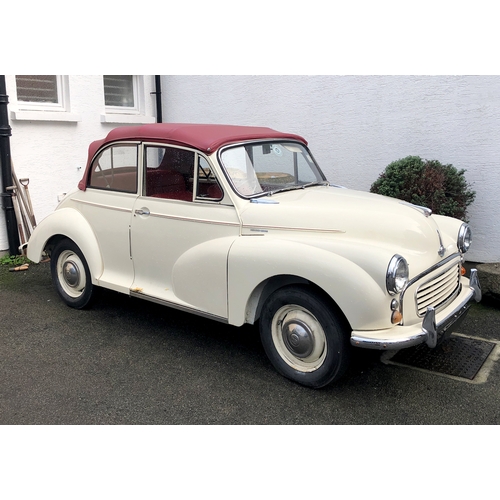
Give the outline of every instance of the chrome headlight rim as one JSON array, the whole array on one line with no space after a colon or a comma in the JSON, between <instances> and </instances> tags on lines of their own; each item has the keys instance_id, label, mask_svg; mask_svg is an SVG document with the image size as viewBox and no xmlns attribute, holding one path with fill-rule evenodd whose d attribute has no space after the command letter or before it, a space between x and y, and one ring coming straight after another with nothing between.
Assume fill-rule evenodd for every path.
<instances>
[{"instance_id":1,"label":"chrome headlight rim","mask_svg":"<svg viewBox=\"0 0 500 500\"><path fill-rule=\"evenodd\" d=\"M396 254L391 259L388 266L386 276L386 287L389 294L394 295L401 293L405 288L408 282L409 276L409 267L405 258L400 255Z\"/></svg>"},{"instance_id":2,"label":"chrome headlight rim","mask_svg":"<svg viewBox=\"0 0 500 500\"><path fill-rule=\"evenodd\" d=\"M468 251L472 242L472 232L470 227L467 223L463 223L460 228L458 233L457 242L457 246L459 250L462 254Z\"/></svg>"}]
</instances>

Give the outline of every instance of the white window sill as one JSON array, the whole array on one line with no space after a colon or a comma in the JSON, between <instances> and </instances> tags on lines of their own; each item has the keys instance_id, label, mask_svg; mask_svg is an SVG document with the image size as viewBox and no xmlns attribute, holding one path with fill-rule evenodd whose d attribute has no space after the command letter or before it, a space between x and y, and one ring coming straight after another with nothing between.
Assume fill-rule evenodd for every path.
<instances>
[{"instance_id":1,"label":"white window sill","mask_svg":"<svg viewBox=\"0 0 500 500\"><path fill-rule=\"evenodd\" d=\"M153 117L142 115L115 114L114 114L106 113L108 114L101 114L101 123L112 123L135 124L142 124L155 123L156 121L155 117Z\"/></svg>"},{"instance_id":2,"label":"white window sill","mask_svg":"<svg viewBox=\"0 0 500 500\"><path fill-rule=\"evenodd\" d=\"M80 114L61 111L37 111L26 110L22 111L11 111L11 119L21 121L37 121L60 122L79 122L82 120L82 116Z\"/></svg>"}]
</instances>

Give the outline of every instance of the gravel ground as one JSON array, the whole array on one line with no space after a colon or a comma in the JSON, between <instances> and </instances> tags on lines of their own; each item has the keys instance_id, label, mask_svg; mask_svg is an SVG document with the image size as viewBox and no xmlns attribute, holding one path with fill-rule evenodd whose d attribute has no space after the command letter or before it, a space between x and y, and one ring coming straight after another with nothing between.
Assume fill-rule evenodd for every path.
<instances>
[{"instance_id":1,"label":"gravel ground","mask_svg":"<svg viewBox=\"0 0 500 500\"><path fill-rule=\"evenodd\" d=\"M276 373L265 356L256 329L251 327L236 328L101 289L91 309L80 311L65 306L56 294L51 283L49 264L32 265L26 272L8 272L8 267L0 265L0 350L2 354L0 398L0 424L354 424L500 424L499 364L493 361L486 380L481 383L473 383L382 362L378 351L356 350L351 369L338 384L321 390L312 390L296 385ZM486 303L474 306L460 329L463 334L499 341L500 310Z\"/></svg>"}]
</instances>

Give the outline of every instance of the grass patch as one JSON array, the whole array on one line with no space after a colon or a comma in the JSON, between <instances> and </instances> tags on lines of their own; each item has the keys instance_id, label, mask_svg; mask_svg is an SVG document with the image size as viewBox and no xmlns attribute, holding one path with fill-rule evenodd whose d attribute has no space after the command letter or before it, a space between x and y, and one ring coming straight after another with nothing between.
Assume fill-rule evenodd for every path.
<instances>
[{"instance_id":1,"label":"grass patch","mask_svg":"<svg viewBox=\"0 0 500 500\"><path fill-rule=\"evenodd\" d=\"M23 255L12 256L6 255L8 256L1 257L0 260L0 265L13 266L17 266L29 263L31 262L27 257Z\"/></svg>"}]
</instances>

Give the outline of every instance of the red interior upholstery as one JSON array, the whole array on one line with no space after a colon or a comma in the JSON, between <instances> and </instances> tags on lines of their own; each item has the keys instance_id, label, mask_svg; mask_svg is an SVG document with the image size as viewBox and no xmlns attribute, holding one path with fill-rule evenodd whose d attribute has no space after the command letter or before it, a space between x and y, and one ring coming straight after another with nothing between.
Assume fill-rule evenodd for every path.
<instances>
[{"instance_id":1,"label":"red interior upholstery","mask_svg":"<svg viewBox=\"0 0 500 500\"><path fill-rule=\"evenodd\" d=\"M188 201L192 200L192 192L186 190L186 186L184 178L180 173L172 169L168 168L166 169L148 169L146 176L146 194L149 196L164 198L185 200Z\"/></svg>"}]
</instances>

